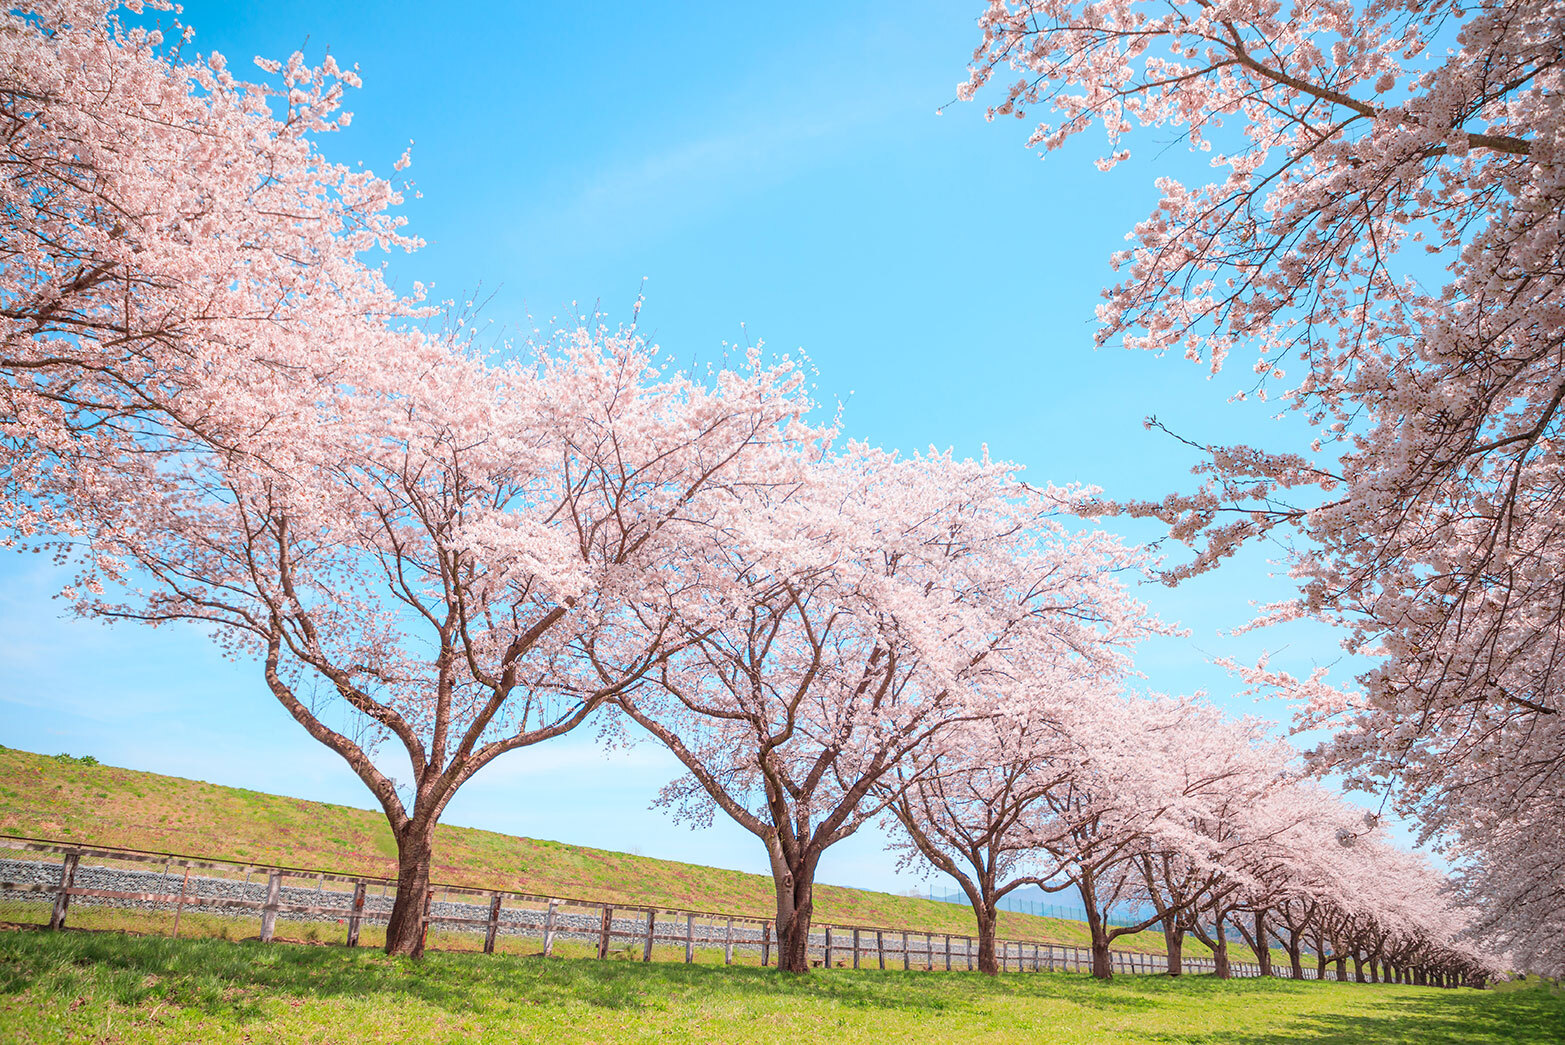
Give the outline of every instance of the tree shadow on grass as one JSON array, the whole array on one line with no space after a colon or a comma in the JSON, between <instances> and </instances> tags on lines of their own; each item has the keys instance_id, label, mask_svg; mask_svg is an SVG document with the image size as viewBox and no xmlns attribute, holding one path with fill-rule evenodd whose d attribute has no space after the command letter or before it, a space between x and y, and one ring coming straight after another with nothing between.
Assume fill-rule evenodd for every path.
<instances>
[{"instance_id":1,"label":"tree shadow on grass","mask_svg":"<svg viewBox=\"0 0 1565 1045\"><path fill-rule=\"evenodd\" d=\"M1284 1025L1256 1031L1190 1029L1190 1033L1157 1033L1146 1035L1147 1040L1173 1043L1199 1041L1206 1045L1366 1045L1370 1043L1447 1043L1453 1045L1559 1045L1565 1041L1565 996L1540 988L1510 992L1462 990L1449 991L1430 988L1418 995L1398 994L1369 1009L1350 1013L1308 1013L1288 1016Z\"/></svg>"}]
</instances>

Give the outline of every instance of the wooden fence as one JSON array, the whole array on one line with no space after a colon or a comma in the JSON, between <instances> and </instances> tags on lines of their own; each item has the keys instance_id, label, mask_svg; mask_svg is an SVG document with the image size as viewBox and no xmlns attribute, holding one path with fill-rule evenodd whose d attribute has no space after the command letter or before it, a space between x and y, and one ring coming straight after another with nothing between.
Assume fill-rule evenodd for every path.
<instances>
[{"instance_id":1,"label":"wooden fence","mask_svg":"<svg viewBox=\"0 0 1565 1045\"><path fill-rule=\"evenodd\" d=\"M345 945L358 947L363 926L385 923L396 880L373 876L42 839L0 836L0 860L10 850L9 868L0 879L0 895L52 903L48 923L51 930L65 927L73 898L96 906L172 910L174 936L185 912L222 912L259 915L259 940L272 942L280 915L291 920L325 919L345 925ZM736 950L759 953L761 966L770 965L777 942L771 920L753 916L434 883L423 901L423 931L482 934L482 952L494 953L500 935L541 938L542 955L552 955L562 937L581 941L601 960L610 956L617 940L625 943L624 956L652 961L656 947L682 949L684 962L695 962L697 948L722 948L724 964L733 964ZM808 950L812 965L970 971L977 966L976 938L969 935L925 932L880 926L816 923ZM998 939L996 949L1002 969L1015 972L1090 971L1090 950L1037 939ZM1113 950L1110 959L1115 973L1154 974L1167 971L1165 955ZM161 892L80 885L79 877L142 879L160 873ZM39 871L38 856L59 859L58 879L48 882L20 880ZM286 881L315 885L312 902L285 896ZM1232 961L1233 976L1259 976L1258 964ZM1186 958L1187 971L1211 971L1211 958ZM160 865L162 872L126 871L122 866ZM263 897L223 895L223 891L257 893L264 881Z\"/></svg>"}]
</instances>

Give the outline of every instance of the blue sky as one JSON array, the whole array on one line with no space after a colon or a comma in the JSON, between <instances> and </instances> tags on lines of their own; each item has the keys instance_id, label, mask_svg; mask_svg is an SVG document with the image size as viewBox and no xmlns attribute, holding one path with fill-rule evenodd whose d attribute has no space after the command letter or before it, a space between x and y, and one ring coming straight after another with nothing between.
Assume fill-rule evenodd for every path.
<instances>
[{"instance_id":1,"label":"blue sky","mask_svg":"<svg viewBox=\"0 0 1565 1045\"><path fill-rule=\"evenodd\" d=\"M975 42L978 5L900 0L896 3L443 5L436 15L424 4L187 3L198 49L223 51L235 66L298 49L359 65L365 84L350 96L353 126L325 142L329 156L385 172L413 139L411 225L430 245L391 266L400 281L433 281L439 298L495 293L485 315L519 332L594 301L623 319L646 279L643 325L679 361L712 360L726 343L761 340L777 352L803 350L817 366L822 400L845 400L849 434L907 451L932 446L1017 460L1036 481L1097 483L1116 496L1154 496L1187 484L1191 452L1141 424L1148 413L1195 439L1281 443L1299 428L1255 405L1227 401L1249 372L1245 361L1215 380L1184 360L1093 347L1094 310L1125 232L1155 204L1154 177L1205 178L1205 158L1150 134L1132 142L1133 160L1104 175L1093 166L1102 138L1083 139L1043 161L1022 146L1029 124L985 121L980 104L950 104ZM38 556L0 558L0 742L34 750L93 754L104 762L367 807L370 798L346 767L297 728L266 694L254 664L225 662L201 633L66 620L52 596L63 579ZM762 872L760 843L726 823L694 834L647 807L675 763L647 744L607 759L585 731L486 768L451 805L445 821ZM1233 711L1286 720L1287 707L1231 697L1233 682L1206 657L1281 650L1272 663L1301 672L1341 656L1334 635L1304 624L1234 640L1224 633L1289 589L1254 552L1179 590L1148 588L1143 597L1192 634L1148 645L1140 661L1150 686L1169 692L1203 689ZM834 849L822 863L821 880L896 890L919 880L896 874L878 836L869 832Z\"/></svg>"}]
</instances>

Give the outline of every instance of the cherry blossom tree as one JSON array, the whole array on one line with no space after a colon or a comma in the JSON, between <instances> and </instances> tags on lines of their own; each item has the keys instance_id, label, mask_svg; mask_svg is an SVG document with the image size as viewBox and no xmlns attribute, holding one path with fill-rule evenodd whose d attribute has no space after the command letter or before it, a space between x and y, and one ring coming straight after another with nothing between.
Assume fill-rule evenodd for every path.
<instances>
[{"instance_id":1,"label":"cherry blossom tree","mask_svg":"<svg viewBox=\"0 0 1565 1045\"><path fill-rule=\"evenodd\" d=\"M990 109L991 116L1050 112L1028 143L1052 150L1097 122L1110 137L1105 169L1122 160L1138 126L1171 130L1212 155L1213 181L1194 186L1163 176L1156 207L1114 261L1125 277L1106 291L1098 340L1154 351L1178 350L1216 373L1236 348L1253 354L1255 381L1238 395L1276 400L1315 430L1310 444L1272 449L1192 440L1207 456L1199 489L1124 509L1165 519L1198 553L1171 581L1214 566L1246 542L1271 537L1290 544L1301 596L1275 615L1311 614L1346 625L1349 648L1381 657L1353 697L1310 704L1306 720L1338 727L1319 759L1365 788L1397 781L1403 806L1435 833L1460 839L1472 896L1490 899L1496 930L1521 943L1529 925L1558 924L1562 893L1557 874L1514 907L1544 865L1561 865L1555 832L1565 747L1559 672L1565 641L1560 460L1565 339L1565 246L1556 229L1565 194L1558 158L1565 129L1565 76L1558 9L1542 0L1461 5L1403 0L1371 5L1104 2L992 0L963 94L969 98L1006 66L1019 73Z\"/></svg>"},{"instance_id":2,"label":"cherry blossom tree","mask_svg":"<svg viewBox=\"0 0 1565 1045\"><path fill-rule=\"evenodd\" d=\"M1189 699L1127 697L1121 703L1118 716L1102 723L1102 736L1070 788L1051 800L1054 816L1068 828L1049 849L1057 861L1056 882L1073 884L1086 907L1093 948L1093 975L1105 979L1112 977L1109 949L1116 938L1160 924L1172 946L1170 972L1175 974L1185 932L1193 932L1215 950L1221 973L1228 967L1224 921L1239 907L1257 850L1270 843L1273 824L1258 815L1287 764L1286 745L1267 739L1261 722L1226 720L1214 707ZM1123 904L1149 905L1152 912L1110 925L1110 913Z\"/></svg>"},{"instance_id":3,"label":"cherry blossom tree","mask_svg":"<svg viewBox=\"0 0 1565 1045\"><path fill-rule=\"evenodd\" d=\"M700 542L713 540L717 508L750 484L771 482L778 447L810 433L797 420L810 407L791 363L721 370L707 384L660 370L656 351L632 332L568 330L532 364L495 364L457 351L433 354L424 370L405 373L402 392L330 403L354 408L292 433L296 441L322 444L293 462L315 461L311 471L284 476L236 452L178 453L117 462L80 494L93 569L80 588L82 612L154 623L197 622L209 628L232 655L259 660L270 694L310 735L345 759L385 810L398 846L398 890L386 938L390 954L419 955L435 825L457 789L496 757L565 733L670 656L683 640L668 613L692 579L684 565ZM162 469L164 482L139 484L130 471L137 465ZM384 747L406 755L405 769L391 768Z\"/></svg>"},{"instance_id":4,"label":"cherry blossom tree","mask_svg":"<svg viewBox=\"0 0 1565 1045\"><path fill-rule=\"evenodd\" d=\"M1242 919L1233 920L1248 944L1261 955L1273 938L1288 951L1292 978L1303 978L1305 945L1314 952L1317 977L1325 977L1330 965L1337 980L1347 979L1347 961L1354 961L1354 979L1380 979L1376 969L1400 949L1406 959L1422 969L1434 964L1480 978L1498 968L1498 960L1473 948L1464 940L1472 931L1472 914L1457 899L1451 883L1420 856L1392 846L1377 830L1377 820L1310 780L1290 780L1263 803L1275 808L1257 819L1279 825L1263 845L1247 848L1249 867L1239 907L1255 914L1253 929Z\"/></svg>"},{"instance_id":5,"label":"cherry blossom tree","mask_svg":"<svg viewBox=\"0 0 1565 1045\"><path fill-rule=\"evenodd\" d=\"M418 364L400 360L406 341L389 336L388 324L420 318L419 289L404 298L391 290L366 253L416 248L395 211L404 190L368 172L325 160L318 141L350 120L340 107L359 76L329 55L316 67L296 53L285 63L258 59L262 80L242 80L221 54L190 55L191 29L177 23L154 29L150 18L177 14L172 4L88 0L38 0L0 11L0 150L0 493L0 524L22 535L72 527L56 478L105 458L148 433L246 447L256 461L270 460L257 443L281 427L274 419L320 393L298 384L372 386Z\"/></svg>"},{"instance_id":6,"label":"cherry blossom tree","mask_svg":"<svg viewBox=\"0 0 1565 1045\"><path fill-rule=\"evenodd\" d=\"M1061 701L1071 690L1045 682L1037 688L1054 698L1031 717L1003 715L1001 743L1009 746L1008 757L997 760L980 745L955 745L913 778L893 807L906 841L936 867L956 877L971 899L980 928L992 927L997 899L1010 889L1029 884L1049 892L1075 888L1084 903L1092 943L1094 976L1112 977L1109 949L1114 939L1186 911L1167 909L1124 925L1109 924L1116 909L1143 898L1137 880L1141 857L1169 845L1182 852L1191 837L1185 823L1199 795L1217 782L1188 771L1178 747L1197 710L1189 701L1127 697L1102 687L1112 676L1076 688L1090 695ZM1008 696L1024 709L1035 706L1021 701L1035 675L1011 683Z\"/></svg>"},{"instance_id":7,"label":"cherry blossom tree","mask_svg":"<svg viewBox=\"0 0 1565 1045\"><path fill-rule=\"evenodd\" d=\"M1091 712L1101 693L1092 683L1110 681L1034 671L1018 684L1043 695L1008 701L1005 712L956 727L910 753L878 790L891 799L889 807L899 829L893 840L907 866L921 858L958 882L974 910L978 939L977 969L990 976L1000 973L996 949L999 902L1011 892L1048 876L1047 844L1051 839L1046 800L1052 791L1065 785L1075 770L1074 718Z\"/></svg>"},{"instance_id":8,"label":"cherry blossom tree","mask_svg":"<svg viewBox=\"0 0 1565 1045\"><path fill-rule=\"evenodd\" d=\"M1063 519L1080 495L1067 490L1031 490L1012 479L1013 466L935 454L906 458L852 444L845 450L799 464L796 487L770 486L734 503L730 540L709 546L716 558L700 568L710 589L705 601L679 610L691 645L660 664L655 682L619 698L626 715L669 748L689 772L663 794L679 814L703 822L720 810L765 843L775 882L780 969L805 973L815 876L824 851L874 818L897 796L887 784L910 752L960 725L984 718L1007 699L1007 684L1028 674L1027 651L1053 646L1105 671L1120 670L1121 647L1142 630L1144 611L1125 596L1117 574L1138 564L1135 555L1105 534L1070 535Z\"/></svg>"},{"instance_id":9,"label":"cherry blossom tree","mask_svg":"<svg viewBox=\"0 0 1565 1045\"><path fill-rule=\"evenodd\" d=\"M1140 854L1139 863L1145 894L1160 917L1169 955L1169 975L1179 975L1184 934L1193 934L1213 952L1216 976L1227 979L1231 974L1228 929L1252 910L1259 880L1276 860L1286 855L1290 837L1307 813L1294 801L1293 748L1269 737L1267 724L1251 719L1226 721L1209 708L1192 709L1182 751L1168 752L1181 760L1186 779L1184 793L1192 799L1180 808L1182 836L1174 836L1166 823L1159 832L1164 838L1157 849Z\"/></svg>"}]
</instances>

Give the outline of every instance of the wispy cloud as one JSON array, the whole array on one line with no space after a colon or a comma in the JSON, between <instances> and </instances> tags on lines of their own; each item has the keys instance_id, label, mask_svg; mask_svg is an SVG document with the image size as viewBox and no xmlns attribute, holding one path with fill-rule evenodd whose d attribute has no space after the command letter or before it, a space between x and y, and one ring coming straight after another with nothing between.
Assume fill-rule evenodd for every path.
<instances>
[{"instance_id":1,"label":"wispy cloud","mask_svg":"<svg viewBox=\"0 0 1565 1045\"><path fill-rule=\"evenodd\" d=\"M829 115L806 114L775 119L747 119L745 123L648 150L624 153L544 198L522 218L522 232L531 246L544 242L567 249L574 242L584 249L601 249L605 243L623 243L656 236L727 209L746 198L776 186L842 153L875 121L882 107L868 102L851 109L822 107Z\"/></svg>"}]
</instances>

